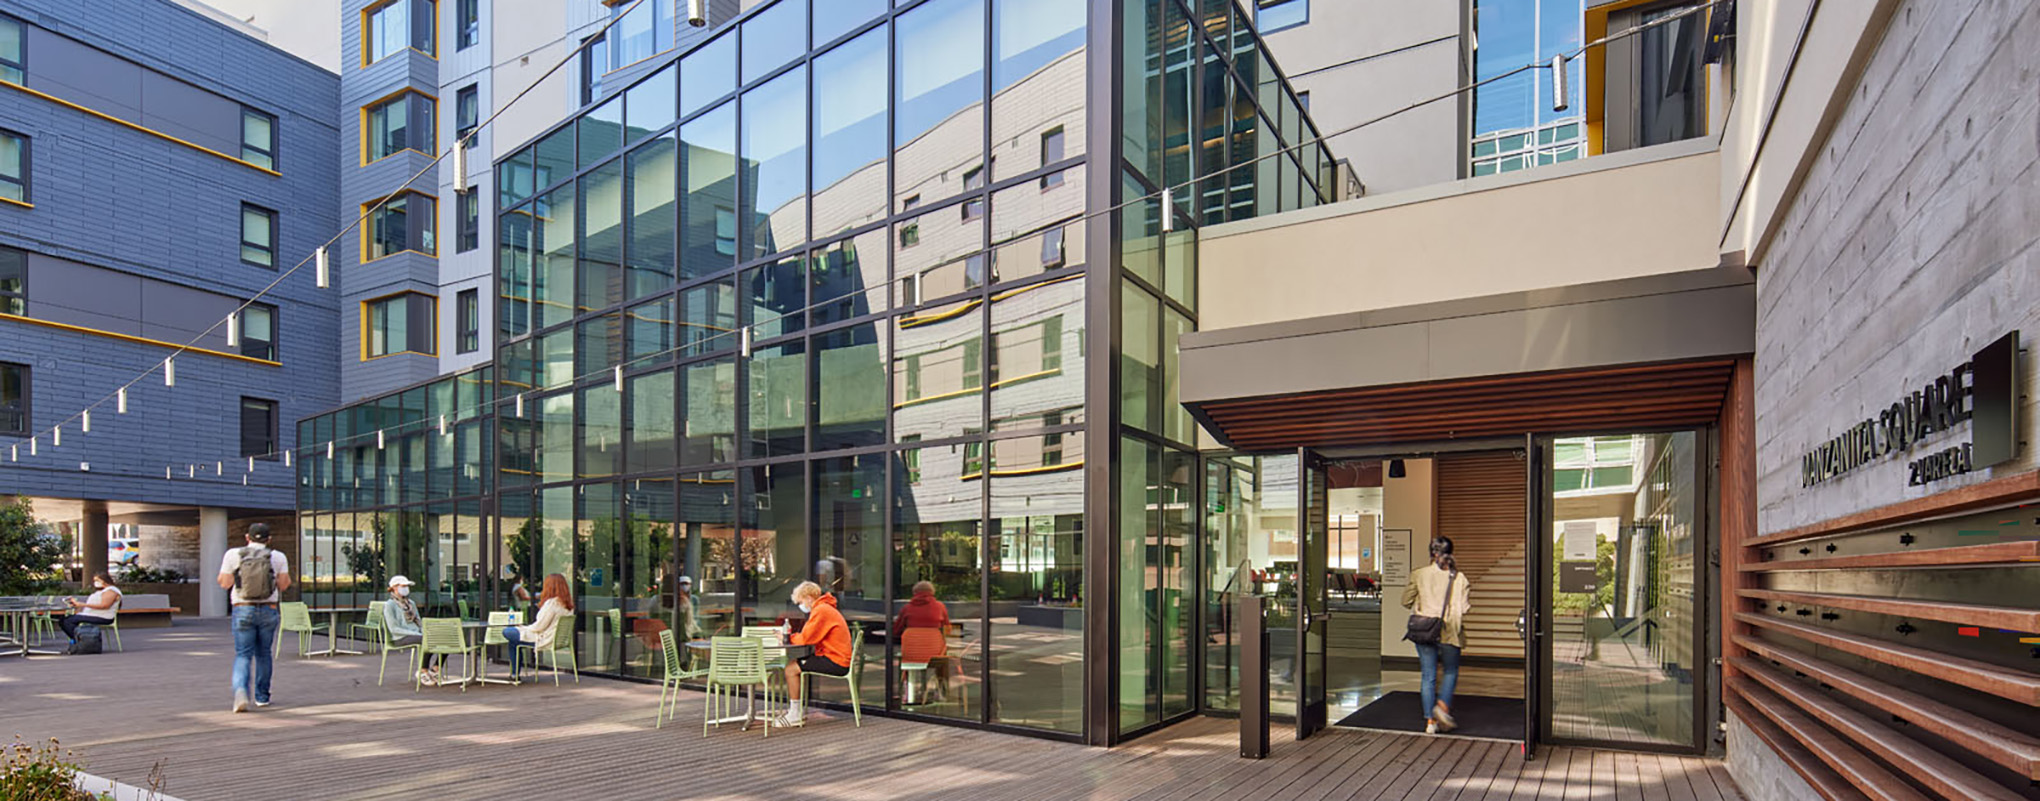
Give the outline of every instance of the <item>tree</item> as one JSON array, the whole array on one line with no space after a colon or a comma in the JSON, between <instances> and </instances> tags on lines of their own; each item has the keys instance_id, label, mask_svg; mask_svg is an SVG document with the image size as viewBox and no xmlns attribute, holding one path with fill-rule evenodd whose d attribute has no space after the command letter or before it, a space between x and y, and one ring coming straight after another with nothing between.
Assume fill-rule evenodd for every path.
<instances>
[{"instance_id":1,"label":"tree","mask_svg":"<svg viewBox=\"0 0 2040 801\"><path fill-rule=\"evenodd\" d=\"M16 497L0 503L0 595L24 595L37 594L57 585L61 579L60 566L66 557L68 549L61 538L35 519L32 506L26 498Z\"/></svg>"}]
</instances>

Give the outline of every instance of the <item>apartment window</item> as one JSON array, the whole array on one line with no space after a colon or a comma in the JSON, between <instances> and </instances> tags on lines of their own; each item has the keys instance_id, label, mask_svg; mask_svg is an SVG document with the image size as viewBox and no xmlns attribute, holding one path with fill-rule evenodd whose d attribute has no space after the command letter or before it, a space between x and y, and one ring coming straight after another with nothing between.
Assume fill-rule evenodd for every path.
<instances>
[{"instance_id":1,"label":"apartment window","mask_svg":"<svg viewBox=\"0 0 2040 801\"><path fill-rule=\"evenodd\" d=\"M1064 228L1058 227L1044 232L1041 254L1041 262L1044 268L1050 268L1063 266L1066 260L1064 238Z\"/></svg>"},{"instance_id":2,"label":"apartment window","mask_svg":"<svg viewBox=\"0 0 2040 801\"><path fill-rule=\"evenodd\" d=\"M249 204L243 203L241 218L241 260L245 263L272 269L276 268L276 234L277 212Z\"/></svg>"},{"instance_id":3,"label":"apartment window","mask_svg":"<svg viewBox=\"0 0 2040 801\"><path fill-rule=\"evenodd\" d=\"M11 434L28 434L30 427L30 367L22 364L0 363L0 433Z\"/></svg>"},{"instance_id":4,"label":"apartment window","mask_svg":"<svg viewBox=\"0 0 2040 801\"><path fill-rule=\"evenodd\" d=\"M1062 338L1063 319L1060 314L1043 320L1041 331L1041 345L1042 349L1041 366L1042 371L1059 371L1062 366Z\"/></svg>"},{"instance_id":5,"label":"apartment window","mask_svg":"<svg viewBox=\"0 0 2040 801\"><path fill-rule=\"evenodd\" d=\"M1065 157L1065 143L1064 128L1058 127L1042 134L1041 139L1041 166L1045 167L1060 161ZM1041 189L1046 189L1061 185L1064 179L1061 171L1043 176L1040 180Z\"/></svg>"},{"instance_id":6,"label":"apartment window","mask_svg":"<svg viewBox=\"0 0 2040 801\"><path fill-rule=\"evenodd\" d=\"M364 262L386 257L407 250L436 256L436 201L429 196L406 192L389 199L378 208L375 203L364 204L363 210L367 217L363 258Z\"/></svg>"},{"instance_id":7,"label":"apartment window","mask_svg":"<svg viewBox=\"0 0 2040 801\"><path fill-rule=\"evenodd\" d=\"M1309 23L1309 0L1258 0L1254 3L1255 9L1255 26L1260 33L1266 33Z\"/></svg>"},{"instance_id":8,"label":"apartment window","mask_svg":"<svg viewBox=\"0 0 2040 801\"><path fill-rule=\"evenodd\" d=\"M734 209L719 206L714 209L715 232L714 248L717 253L723 255L735 255L737 247L736 243L737 223Z\"/></svg>"},{"instance_id":9,"label":"apartment window","mask_svg":"<svg viewBox=\"0 0 2040 801\"><path fill-rule=\"evenodd\" d=\"M456 347L457 352L462 354L474 352L479 349L479 298L477 289L465 289L457 293L457 319L458 333Z\"/></svg>"},{"instance_id":10,"label":"apartment window","mask_svg":"<svg viewBox=\"0 0 2040 801\"><path fill-rule=\"evenodd\" d=\"M435 298L417 293L402 293L364 302L362 322L363 338L363 358L370 359L402 352L436 355L434 324L436 311Z\"/></svg>"},{"instance_id":11,"label":"apartment window","mask_svg":"<svg viewBox=\"0 0 2040 801\"><path fill-rule=\"evenodd\" d=\"M457 202L460 213L456 252L467 252L476 249L479 243L479 196L478 187L470 187L465 191L457 194Z\"/></svg>"},{"instance_id":12,"label":"apartment window","mask_svg":"<svg viewBox=\"0 0 2040 801\"><path fill-rule=\"evenodd\" d=\"M1297 102L1303 112L1307 114L1310 112L1310 92L1306 90L1296 92Z\"/></svg>"},{"instance_id":13,"label":"apartment window","mask_svg":"<svg viewBox=\"0 0 2040 801\"><path fill-rule=\"evenodd\" d=\"M0 247L0 312L23 317L26 313L28 268L27 252L12 248Z\"/></svg>"},{"instance_id":14,"label":"apartment window","mask_svg":"<svg viewBox=\"0 0 2040 801\"><path fill-rule=\"evenodd\" d=\"M1617 437L1565 438L1556 440L1553 445L1553 491L1562 493L1593 494L1633 491L1636 480L1637 438L1621 436Z\"/></svg>"},{"instance_id":15,"label":"apartment window","mask_svg":"<svg viewBox=\"0 0 2040 801\"><path fill-rule=\"evenodd\" d=\"M240 354L247 357L278 362L276 311L274 307L263 304L252 304L241 311L240 338Z\"/></svg>"},{"instance_id":16,"label":"apartment window","mask_svg":"<svg viewBox=\"0 0 2040 801\"><path fill-rule=\"evenodd\" d=\"M26 204L30 202L30 179L31 143L27 136L10 131L0 130L0 197Z\"/></svg>"},{"instance_id":17,"label":"apartment window","mask_svg":"<svg viewBox=\"0 0 2040 801\"><path fill-rule=\"evenodd\" d=\"M1705 15L1689 14L1668 20L1664 18L1686 11L1684 6L1610 13L1610 23L1650 26L1611 52L1610 64L1606 152L1649 146L1699 137L1706 134L1706 84L1704 56L1707 22ZM1618 54L1627 51L1629 68L1620 73L1613 72L1623 60ZM1631 13L1637 14L1633 21L1626 19Z\"/></svg>"},{"instance_id":18,"label":"apartment window","mask_svg":"<svg viewBox=\"0 0 2040 801\"><path fill-rule=\"evenodd\" d=\"M963 179L965 192L983 189L985 179L984 168L981 166L972 168L964 173ZM965 202L962 207L962 220L967 221L977 219L983 216L985 212L985 199L977 198Z\"/></svg>"},{"instance_id":19,"label":"apartment window","mask_svg":"<svg viewBox=\"0 0 2040 801\"><path fill-rule=\"evenodd\" d=\"M619 17L610 28L606 35L608 58L605 67L606 71L613 71L638 62L674 47L673 0L645 0L634 4L629 0L604 0L610 7L610 13Z\"/></svg>"},{"instance_id":20,"label":"apartment window","mask_svg":"<svg viewBox=\"0 0 2040 801\"><path fill-rule=\"evenodd\" d=\"M457 50L463 50L479 43L479 10L480 0L456 0Z\"/></svg>"},{"instance_id":21,"label":"apartment window","mask_svg":"<svg viewBox=\"0 0 2040 801\"><path fill-rule=\"evenodd\" d=\"M276 170L276 122L273 116L251 108L242 107L242 160L267 169Z\"/></svg>"},{"instance_id":22,"label":"apartment window","mask_svg":"<svg viewBox=\"0 0 2040 801\"><path fill-rule=\"evenodd\" d=\"M433 0L393 0L371 8L363 12L363 66L368 65L409 48L431 56L436 56L436 7Z\"/></svg>"},{"instance_id":23,"label":"apartment window","mask_svg":"<svg viewBox=\"0 0 2040 801\"><path fill-rule=\"evenodd\" d=\"M278 405L276 401L243 396L241 400L241 457L273 458L277 451Z\"/></svg>"},{"instance_id":24,"label":"apartment window","mask_svg":"<svg viewBox=\"0 0 2040 801\"><path fill-rule=\"evenodd\" d=\"M921 458L921 448L911 446L910 444L919 442L923 436L919 434L901 435L900 441L904 445L910 445L908 449L900 452L901 461L904 467L907 481L910 485L918 485L922 481Z\"/></svg>"},{"instance_id":25,"label":"apartment window","mask_svg":"<svg viewBox=\"0 0 2040 801\"><path fill-rule=\"evenodd\" d=\"M899 235L899 246L904 249L918 245L920 240L919 222L914 222L902 226Z\"/></svg>"},{"instance_id":26,"label":"apartment window","mask_svg":"<svg viewBox=\"0 0 2040 801\"><path fill-rule=\"evenodd\" d=\"M464 141L476 130L479 124L479 112L478 85L471 84L458 90L456 96L456 139Z\"/></svg>"},{"instance_id":27,"label":"apartment window","mask_svg":"<svg viewBox=\"0 0 2040 801\"><path fill-rule=\"evenodd\" d=\"M433 130L434 124L435 103L433 99L410 90L404 90L364 108L364 163L371 163L407 149L429 154L435 150Z\"/></svg>"},{"instance_id":28,"label":"apartment window","mask_svg":"<svg viewBox=\"0 0 2040 801\"><path fill-rule=\"evenodd\" d=\"M977 478L982 476L986 467L984 455L984 442L965 442L963 446L963 466L962 477L967 478Z\"/></svg>"},{"instance_id":29,"label":"apartment window","mask_svg":"<svg viewBox=\"0 0 2040 801\"><path fill-rule=\"evenodd\" d=\"M23 24L15 19L0 14L0 81L21 85L25 82L25 33Z\"/></svg>"}]
</instances>

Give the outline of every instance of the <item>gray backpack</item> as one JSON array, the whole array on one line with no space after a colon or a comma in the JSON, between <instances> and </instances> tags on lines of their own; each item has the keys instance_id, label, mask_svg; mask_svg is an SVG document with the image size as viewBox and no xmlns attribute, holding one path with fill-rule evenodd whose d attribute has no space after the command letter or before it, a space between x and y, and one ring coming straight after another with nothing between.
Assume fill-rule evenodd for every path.
<instances>
[{"instance_id":1,"label":"gray backpack","mask_svg":"<svg viewBox=\"0 0 2040 801\"><path fill-rule=\"evenodd\" d=\"M270 548L249 546L240 549L239 562L234 572L235 582L243 601L254 602L265 601L276 592L275 574L270 557Z\"/></svg>"}]
</instances>

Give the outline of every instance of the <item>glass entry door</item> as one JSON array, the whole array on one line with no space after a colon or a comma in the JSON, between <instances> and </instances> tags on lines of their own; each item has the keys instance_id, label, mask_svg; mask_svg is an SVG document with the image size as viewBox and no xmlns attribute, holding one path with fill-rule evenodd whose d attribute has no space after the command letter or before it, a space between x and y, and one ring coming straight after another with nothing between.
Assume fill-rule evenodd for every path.
<instances>
[{"instance_id":1,"label":"glass entry door","mask_svg":"<svg viewBox=\"0 0 2040 801\"><path fill-rule=\"evenodd\" d=\"M1647 750L1697 752L1703 745L1702 685L1706 678L1703 614L1708 599L1705 436L1699 431L1542 438L1541 536L1538 543L1542 596L1531 629L1541 672L1542 731L1551 741Z\"/></svg>"},{"instance_id":2,"label":"glass entry door","mask_svg":"<svg viewBox=\"0 0 2040 801\"><path fill-rule=\"evenodd\" d=\"M1329 627L1327 601L1329 515L1327 462L1306 448L1299 451L1299 560L1296 586L1296 630L1299 701L1297 711L1297 739L1303 739L1326 727L1328 715L1326 646Z\"/></svg>"}]
</instances>

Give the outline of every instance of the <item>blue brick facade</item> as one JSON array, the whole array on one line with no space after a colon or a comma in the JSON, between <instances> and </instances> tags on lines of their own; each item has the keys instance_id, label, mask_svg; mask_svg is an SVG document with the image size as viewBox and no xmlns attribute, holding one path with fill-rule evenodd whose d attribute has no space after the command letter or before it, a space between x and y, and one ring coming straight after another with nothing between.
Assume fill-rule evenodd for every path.
<instances>
[{"instance_id":1,"label":"blue brick facade","mask_svg":"<svg viewBox=\"0 0 2040 801\"><path fill-rule=\"evenodd\" d=\"M333 200L338 194L339 79L322 69L165 0L0 0L0 13L276 116L278 176L21 91L0 88L0 126L32 136L33 209L0 204L0 245L197 288L236 299L250 299L339 228ZM278 463L260 463L243 487L239 401L243 395L279 401L279 444L287 448L295 439L295 420L339 402L338 292L315 289L310 265L262 298L276 307L279 367L196 352L177 358L177 387L165 387L158 373L131 390L129 414L116 415L111 399L95 410L89 435L67 424L60 449L43 437L33 458L21 447L18 462L7 462L9 437L0 437L0 494L280 510L293 508L290 473ZM0 320L0 360L32 366L32 427L44 431L154 366L172 351L166 346L13 320ZM276 271L244 263L239 258L243 201L278 211ZM197 480L186 477L188 464L204 464ZM30 317L35 317L34 274L30 274ZM209 475L219 461L228 462L223 475Z\"/></svg>"}]
</instances>

